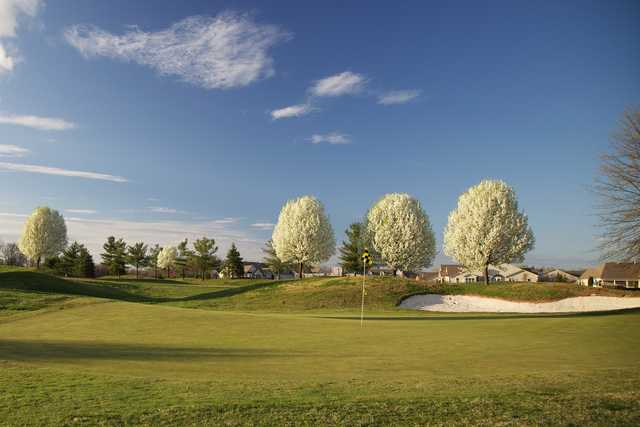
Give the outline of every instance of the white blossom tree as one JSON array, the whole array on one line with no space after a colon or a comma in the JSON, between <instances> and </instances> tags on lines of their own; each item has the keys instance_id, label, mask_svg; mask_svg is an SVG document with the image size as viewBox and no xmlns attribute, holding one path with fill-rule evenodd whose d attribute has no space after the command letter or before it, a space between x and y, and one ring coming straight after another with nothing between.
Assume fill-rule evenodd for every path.
<instances>
[{"instance_id":1,"label":"white blossom tree","mask_svg":"<svg viewBox=\"0 0 640 427\"><path fill-rule=\"evenodd\" d=\"M177 255L177 251L176 247L171 246L163 247L158 255L157 266L163 269L166 269L167 273L167 277L170 277L170 269L175 266Z\"/></svg>"},{"instance_id":2,"label":"white blossom tree","mask_svg":"<svg viewBox=\"0 0 640 427\"><path fill-rule=\"evenodd\" d=\"M392 193L384 196L372 206L367 215L366 222L368 239L383 261L396 271L400 269L405 270L414 270L431 265L435 256L435 239L429 219L418 200L405 193Z\"/></svg>"},{"instance_id":3,"label":"white blossom tree","mask_svg":"<svg viewBox=\"0 0 640 427\"><path fill-rule=\"evenodd\" d=\"M37 207L28 218L24 226L23 233L18 243L19 248L22 253L31 260L35 262L38 269L43 258L55 256L65 249L67 242L67 228L63 217L59 212L48 207Z\"/></svg>"},{"instance_id":4,"label":"white blossom tree","mask_svg":"<svg viewBox=\"0 0 640 427\"><path fill-rule=\"evenodd\" d=\"M450 213L444 235L444 253L453 258L470 270L484 270L485 283L488 283L488 268L490 264L497 265L504 263L523 262L525 254L534 247L535 240L526 215L518 210L518 203L514 190L504 182L496 180L484 180L460 196L457 207Z\"/></svg>"},{"instance_id":5,"label":"white blossom tree","mask_svg":"<svg viewBox=\"0 0 640 427\"><path fill-rule=\"evenodd\" d=\"M280 213L278 221L274 229L272 237L273 246L279 259L286 263L296 263L299 267L300 278L302 278L304 264L311 263L320 263L328 260L335 253L335 240L332 228L321 202L311 196L304 196L297 199L289 200L283 207Z\"/></svg>"}]
</instances>

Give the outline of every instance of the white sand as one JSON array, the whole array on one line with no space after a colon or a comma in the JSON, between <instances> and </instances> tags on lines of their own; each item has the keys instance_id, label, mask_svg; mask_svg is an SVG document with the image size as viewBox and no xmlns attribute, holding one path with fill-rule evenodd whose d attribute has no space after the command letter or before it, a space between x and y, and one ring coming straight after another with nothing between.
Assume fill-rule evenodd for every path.
<instances>
[{"instance_id":1,"label":"white sand","mask_svg":"<svg viewBox=\"0 0 640 427\"><path fill-rule=\"evenodd\" d=\"M539 303L521 302L515 302L492 298L461 295L445 295L430 294L412 296L401 302L400 307L427 311L448 312L482 312L505 313L542 313L607 311L640 307L640 297L615 297L597 296L575 297L552 302Z\"/></svg>"}]
</instances>

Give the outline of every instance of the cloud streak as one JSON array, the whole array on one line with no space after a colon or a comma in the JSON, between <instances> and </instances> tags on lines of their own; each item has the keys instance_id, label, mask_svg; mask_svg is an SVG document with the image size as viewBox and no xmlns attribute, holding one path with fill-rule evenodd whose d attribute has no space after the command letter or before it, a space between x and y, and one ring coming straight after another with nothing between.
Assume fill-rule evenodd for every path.
<instances>
[{"instance_id":1,"label":"cloud streak","mask_svg":"<svg viewBox=\"0 0 640 427\"><path fill-rule=\"evenodd\" d=\"M19 172L63 176L106 181L121 183L128 182L128 180L124 177L101 173L80 171L70 170L53 167L36 165L23 164L0 162L0 171Z\"/></svg>"},{"instance_id":2,"label":"cloud streak","mask_svg":"<svg viewBox=\"0 0 640 427\"><path fill-rule=\"evenodd\" d=\"M264 222L266 223L257 223L251 224L251 227L261 230L270 230L274 228L275 226L276 225L272 223L268 223Z\"/></svg>"},{"instance_id":3,"label":"cloud streak","mask_svg":"<svg viewBox=\"0 0 640 427\"><path fill-rule=\"evenodd\" d=\"M334 97L351 94L355 94L361 91L365 85L367 81L363 75L354 73L349 71L346 71L341 73L334 75L315 81L309 90L312 95L322 97Z\"/></svg>"},{"instance_id":4,"label":"cloud streak","mask_svg":"<svg viewBox=\"0 0 640 427\"><path fill-rule=\"evenodd\" d=\"M326 134L313 134L310 140L312 144L328 143L332 145L337 145L350 144L351 140L348 135L338 132L333 132Z\"/></svg>"},{"instance_id":5,"label":"cloud streak","mask_svg":"<svg viewBox=\"0 0 640 427\"><path fill-rule=\"evenodd\" d=\"M29 154L30 152L29 150L15 145L0 144L0 157L22 157Z\"/></svg>"},{"instance_id":6,"label":"cloud streak","mask_svg":"<svg viewBox=\"0 0 640 427\"><path fill-rule=\"evenodd\" d=\"M115 35L94 26L72 26L65 31L65 39L86 57L102 56L136 63L150 67L162 75L171 75L180 77L185 82L208 89L226 89L246 86L260 79L271 77L274 73L273 60L268 51L279 42L291 38L290 34L273 25L264 25L255 23L250 15L230 12L224 12L215 17L195 16L187 18L174 24L167 29L155 32L145 32L136 27L121 35Z\"/></svg>"},{"instance_id":7,"label":"cloud streak","mask_svg":"<svg viewBox=\"0 0 640 427\"><path fill-rule=\"evenodd\" d=\"M53 118L25 115L0 115L0 124L16 125L41 130L46 130L61 131L76 128L75 124L59 118Z\"/></svg>"},{"instance_id":8,"label":"cloud streak","mask_svg":"<svg viewBox=\"0 0 640 427\"><path fill-rule=\"evenodd\" d=\"M276 120L284 118L299 117L307 114L317 109L308 104L298 104L271 111L270 113L273 120Z\"/></svg>"},{"instance_id":9,"label":"cloud streak","mask_svg":"<svg viewBox=\"0 0 640 427\"><path fill-rule=\"evenodd\" d=\"M97 213L97 211L92 209L65 209L65 213L66 212L74 214L83 214L92 215Z\"/></svg>"},{"instance_id":10,"label":"cloud streak","mask_svg":"<svg viewBox=\"0 0 640 427\"><path fill-rule=\"evenodd\" d=\"M406 103L414 99L420 95L420 90L397 90L395 91L390 91L383 94L378 97L378 104L386 105L401 104Z\"/></svg>"}]
</instances>

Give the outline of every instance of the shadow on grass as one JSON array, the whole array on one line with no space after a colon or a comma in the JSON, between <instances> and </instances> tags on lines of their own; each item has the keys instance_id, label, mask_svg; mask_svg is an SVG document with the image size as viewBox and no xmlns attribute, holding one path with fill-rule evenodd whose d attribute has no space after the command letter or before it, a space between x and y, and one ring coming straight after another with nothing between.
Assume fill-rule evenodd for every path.
<instances>
[{"instance_id":1,"label":"shadow on grass","mask_svg":"<svg viewBox=\"0 0 640 427\"><path fill-rule=\"evenodd\" d=\"M481 314L473 314L457 313L454 315L439 315L435 313L433 315L417 316L365 316L364 320L387 321L449 321L453 320L457 321L474 320L510 320L540 318L563 318L592 317L611 316L633 314L640 314L640 308L631 308L616 310L591 312L571 313L533 313L529 314L509 313L497 314L493 313ZM360 316L355 315L353 316L315 316L313 317L324 319L349 320L355 320L360 321Z\"/></svg>"},{"instance_id":2,"label":"shadow on grass","mask_svg":"<svg viewBox=\"0 0 640 427\"><path fill-rule=\"evenodd\" d=\"M21 361L38 360L63 360L84 359L141 361L148 360L178 360L220 358L240 359L286 357L302 356L302 353L273 351L268 349L239 348L174 347L168 346L86 342L82 341L50 341L8 340L0 339L0 359Z\"/></svg>"},{"instance_id":3,"label":"shadow on grass","mask_svg":"<svg viewBox=\"0 0 640 427\"><path fill-rule=\"evenodd\" d=\"M111 279L88 282L77 280L70 280L46 274L33 272L7 272L0 275L0 289L7 289L41 293L53 293L111 299L129 302L146 303L155 303L197 301L228 297L259 289L276 287L284 282L264 282L252 284L189 296L172 298L166 297L152 297L131 292L124 289L137 289L133 284L125 282L119 283L118 279Z\"/></svg>"}]
</instances>

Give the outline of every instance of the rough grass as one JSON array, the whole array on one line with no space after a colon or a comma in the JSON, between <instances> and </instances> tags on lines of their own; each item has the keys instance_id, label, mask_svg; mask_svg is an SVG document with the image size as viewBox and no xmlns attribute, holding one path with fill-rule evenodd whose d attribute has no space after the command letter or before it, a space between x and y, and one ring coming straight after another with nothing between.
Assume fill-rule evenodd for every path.
<instances>
[{"instance_id":1,"label":"rough grass","mask_svg":"<svg viewBox=\"0 0 640 427\"><path fill-rule=\"evenodd\" d=\"M300 282L239 281L167 282L120 280L71 281L29 272L0 274L0 298L12 299L0 312L0 350L0 424L5 425L546 425L638 425L640 421L640 360L636 352L640 345L640 311L605 314L557 315L462 315L421 313L393 308L402 295L425 291L424 284L405 280L376 279L369 282L367 300L371 311L362 329L358 317L360 289L358 279L313 279ZM515 285L506 285L501 296L545 299L583 290L570 286L530 285L524 290ZM175 305L209 309L184 309Z\"/></svg>"}]
</instances>

